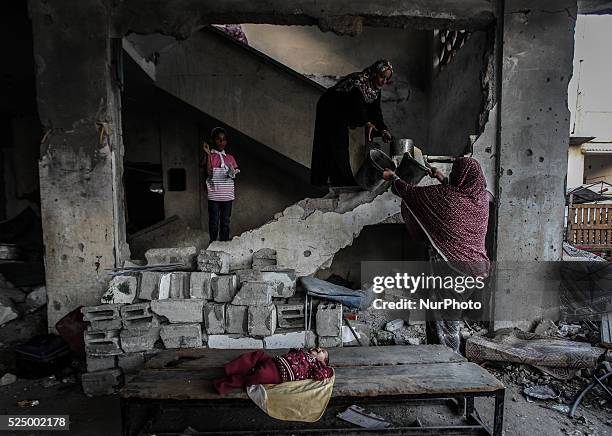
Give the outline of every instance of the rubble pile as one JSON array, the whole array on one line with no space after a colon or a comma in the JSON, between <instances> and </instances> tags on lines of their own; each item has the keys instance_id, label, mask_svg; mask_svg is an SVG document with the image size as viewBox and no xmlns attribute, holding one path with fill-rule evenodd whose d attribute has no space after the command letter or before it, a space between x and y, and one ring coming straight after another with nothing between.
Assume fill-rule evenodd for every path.
<instances>
[{"instance_id":1,"label":"rubble pile","mask_svg":"<svg viewBox=\"0 0 612 436\"><path fill-rule=\"evenodd\" d=\"M314 301L312 314L306 319L305 296L297 292L298 284L295 270L277 266L276 250L266 248L253 252L251 269L232 270L229 255L221 251L202 250L198 255L193 247L150 250L147 254L147 269L137 273L131 267L126 275L117 275L112 279L100 305L81 308L84 319L89 324L84 336L88 372L82 378L84 392L89 395L102 395L114 392L122 383L123 375L139 371L147 360L162 349L193 348L248 349L260 348L273 349L319 345L329 347L342 346L342 304ZM171 271L153 271L150 266L179 265Z\"/></svg>"},{"instance_id":2,"label":"rubble pile","mask_svg":"<svg viewBox=\"0 0 612 436\"><path fill-rule=\"evenodd\" d=\"M13 284L0 274L0 327L10 322L23 317L47 305L47 294L45 286L17 288Z\"/></svg>"}]
</instances>

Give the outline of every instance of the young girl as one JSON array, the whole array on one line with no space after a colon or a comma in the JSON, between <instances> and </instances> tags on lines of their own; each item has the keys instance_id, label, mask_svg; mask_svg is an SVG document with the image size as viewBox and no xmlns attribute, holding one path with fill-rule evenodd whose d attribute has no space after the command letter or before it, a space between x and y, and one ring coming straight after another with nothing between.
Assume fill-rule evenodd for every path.
<instances>
[{"instance_id":1,"label":"young girl","mask_svg":"<svg viewBox=\"0 0 612 436\"><path fill-rule=\"evenodd\" d=\"M283 382L310 379L321 380L332 377L334 373L333 368L328 366L329 358L327 350L317 347L307 349L292 349L287 353L283 355L272 357L266 354L263 350L259 350L243 354L230 362L224 365L226 377L212 381L214 386L221 395L233 388L243 388L257 384L278 384Z\"/></svg>"},{"instance_id":2,"label":"young girl","mask_svg":"<svg viewBox=\"0 0 612 436\"><path fill-rule=\"evenodd\" d=\"M232 205L235 198L234 191L234 178L239 172L236 161L233 156L224 152L227 145L227 134L224 128L216 127L211 131L211 140L213 144L212 151L205 141L203 146L206 162L201 162L202 166L206 166L207 177L206 184L208 195L208 203L209 225L210 243L216 240L225 241L229 240L230 228L230 220Z\"/></svg>"}]
</instances>

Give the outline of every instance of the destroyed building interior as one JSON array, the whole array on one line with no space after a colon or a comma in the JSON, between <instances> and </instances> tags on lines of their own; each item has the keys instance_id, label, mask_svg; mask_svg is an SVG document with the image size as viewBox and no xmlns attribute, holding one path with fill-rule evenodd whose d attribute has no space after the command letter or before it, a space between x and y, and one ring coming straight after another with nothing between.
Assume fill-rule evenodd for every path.
<instances>
[{"instance_id":1,"label":"destroyed building interior","mask_svg":"<svg viewBox=\"0 0 612 436\"><path fill-rule=\"evenodd\" d=\"M568 86L574 72L574 40L577 17L612 14L612 2L583 0L339 1L296 2L97 0L63 2L9 0L0 27L7 49L1 77L0 223L0 414L70 415L73 434L155 434L178 426L185 435L205 431L272 429L273 421L258 410L219 402L224 419L206 411L192 421L176 411L134 433L138 400L205 400L213 403L220 397L193 372L211 373L244 350L325 347L336 373L333 397L457 398L461 414L453 414L442 404L395 403L371 408L384 422L403 428L463 428L477 434L605 434L610 431L612 354L609 329L612 324L612 243L603 236L611 226L603 187L595 206L594 248L584 239L585 252L574 247L581 236L578 188L569 196L568 152L579 154L569 134ZM370 149L380 150L399 166L405 153L422 154L448 175L459 156L471 156L481 167L488 197L485 249L495 271L488 278L480 318L460 320L456 352L432 342L424 314L372 309L364 269L410 262L429 269L433 240L414 236L423 226L417 219L405 222L401 196L381 176L367 188L312 186L311 163L318 100L342 78L380 59L390 59L394 71L379 100L394 141L364 144L364 127L349 130L349 159L357 180L372 164ZM228 137L228 151L238 162L229 241L210 235L206 153L201 144L220 126ZM40 373L33 355L43 349L57 349L52 370ZM321 421L327 432L347 428L331 404ZM398 302L403 293L391 289L381 297ZM310 426L282 422L281 433ZM418 186L437 184L423 171ZM585 259L576 267L563 266L570 257ZM410 138L410 149L398 150L401 138ZM66 410L54 404L63 395Z\"/></svg>"}]
</instances>

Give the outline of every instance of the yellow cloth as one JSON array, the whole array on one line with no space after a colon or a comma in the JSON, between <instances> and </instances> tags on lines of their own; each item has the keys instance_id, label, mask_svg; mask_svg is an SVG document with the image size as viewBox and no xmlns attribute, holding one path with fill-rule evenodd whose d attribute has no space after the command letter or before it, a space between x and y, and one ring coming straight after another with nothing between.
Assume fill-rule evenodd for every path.
<instances>
[{"instance_id":1,"label":"yellow cloth","mask_svg":"<svg viewBox=\"0 0 612 436\"><path fill-rule=\"evenodd\" d=\"M310 379L286 382L279 384L255 385L248 388L247 393L252 400L268 415L279 420L290 421L315 422L319 420L324 413L332 394L335 375L334 377L320 381Z\"/></svg>"}]
</instances>

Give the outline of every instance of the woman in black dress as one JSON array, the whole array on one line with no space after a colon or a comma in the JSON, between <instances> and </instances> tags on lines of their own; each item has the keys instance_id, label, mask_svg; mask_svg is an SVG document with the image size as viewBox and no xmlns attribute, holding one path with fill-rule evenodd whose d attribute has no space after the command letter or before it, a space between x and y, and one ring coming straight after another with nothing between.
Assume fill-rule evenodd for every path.
<instances>
[{"instance_id":1,"label":"woman in black dress","mask_svg":"<svg viewBox=\"0 0 612 436\"><path fill-rule=\"evenodd\" d=\"M379 60L361 72L353 73L343 78L321 96L317 104L311 168L311 184L318 186L326 185L330 182L332 186L353 186L357 185L350 167L349 152L349 130L365 125L366 140L371 141L373 136L381 136L384 142L389 142L392 137L384 123L380 104L382 87L390 81L393 71L391 63L386 60Z\"/></svg>"}]
</instances>

